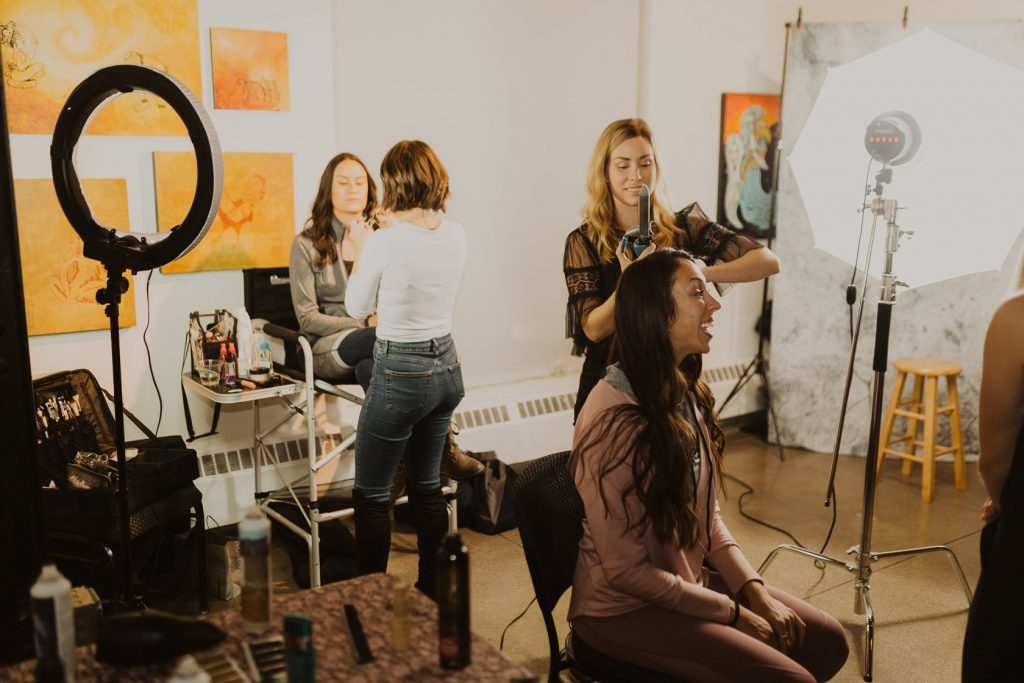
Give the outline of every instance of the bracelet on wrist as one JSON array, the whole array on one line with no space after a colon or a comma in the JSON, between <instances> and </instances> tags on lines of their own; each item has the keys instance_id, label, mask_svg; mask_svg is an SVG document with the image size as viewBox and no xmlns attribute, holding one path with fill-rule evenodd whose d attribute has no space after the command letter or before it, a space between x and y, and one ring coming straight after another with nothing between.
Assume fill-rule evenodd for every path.
<instances>
[{"instance_id":1,"label":"bracelet on wrist","mask_svg":"<svg viewBox=\"0 0 1024 683\"><path fill-rule=\"evenodd\" d=\"M731 620L727 625L730 627L734 627L738 622L739 617L740 613L740 603L739 605L738 597L734 597L734 611L733 616Z\"/></svg>"}]
</instances>

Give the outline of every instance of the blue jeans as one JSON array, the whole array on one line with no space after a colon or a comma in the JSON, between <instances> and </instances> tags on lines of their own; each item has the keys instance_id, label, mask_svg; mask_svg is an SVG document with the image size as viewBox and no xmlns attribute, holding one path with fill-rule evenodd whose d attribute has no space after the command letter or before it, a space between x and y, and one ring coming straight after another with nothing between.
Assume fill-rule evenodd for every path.
<instances>
[{"instance_id":1,"label":"blue jeans","mask_svg":"<svg viewBox=\"0 0 1024 683\"><path fill-rule=\"evenodd\" d=\"M355 487L370 501L387 502L399 462L405 458L407 488L413 493L425 493L440 487L440 467L442 451L453 411L465 394L460 364L454 343L450 335L421 342L396 342L378 339L375 344L373 374L359 418L356 446Z\"/></svg>"}]
</instances>

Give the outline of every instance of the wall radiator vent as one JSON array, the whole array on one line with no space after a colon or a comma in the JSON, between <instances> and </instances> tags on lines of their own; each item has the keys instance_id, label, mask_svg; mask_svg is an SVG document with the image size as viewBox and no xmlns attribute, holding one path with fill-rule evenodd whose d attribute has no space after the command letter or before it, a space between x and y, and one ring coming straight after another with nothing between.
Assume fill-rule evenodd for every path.
<instances>
[{"instance_id":1,"label":"wall radiator vent","mask_svg":"<svg viewBox=\"0 0 1024 683\"><path fill-rule=\"evenodd\" d=\"M575 393L568 393L564 394L517 402L520 417L524 419L548 414L552 413L572 410L575 404L576 397Z\"/></svg>"},{"instance_id":2,"label":"wall radiator vent","mask_svg":"<svg viewBox=\"0 0 1024 683\"><path fill-rule=\"evenodd\" d=\"M703 370L703 380L710 385L720 382L736 380L742 375L746 365L742 363L736 363Z\"/></svg>"},{"instance_id":3,"label":"wall radiator vent","mask_svg":"<svg viewBox=\"0 0 1024 683\"><path fill-rule=\"evenodd\" d=\"M200 477L206 477L253 469L254 465L253 448L248 447L240 449L199 455ZM306 439L302 438L266 444L279 464L301 461L305 459ZM330 451L342 441L343 435L325 434L317 436L317 456Z\"/></svg>"}]
</instances>

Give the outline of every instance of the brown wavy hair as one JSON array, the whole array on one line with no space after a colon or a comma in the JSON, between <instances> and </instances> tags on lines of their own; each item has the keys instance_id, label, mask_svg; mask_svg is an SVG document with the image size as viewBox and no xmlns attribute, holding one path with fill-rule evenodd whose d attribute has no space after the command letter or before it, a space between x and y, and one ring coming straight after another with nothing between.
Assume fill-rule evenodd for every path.
<instances>
[{"instance_id":1,"label":"brown wavy hair","mask_svg":"<svg viewBox=\"0 0 1024 683\"><path fill-rule=\"evenodd\" d=\"M615 222L615 208L608 177L608 170L613 150L626 141L636 137L642 138L651 145L654 161L655 172L660 178L660 169L651 128L647 122L640 118L628 118L614 121L605 128L596 142L588 168L586 185L587 199L582 211L582 219L586 226L586 233L598 250L603 262L613 258L623 231ZM662 203L657 194L656 187L650 187L652 211L660 229L654 232L653 239L661 247L670 247L678 241L676 235L682 230L675 225L675 217L669 207Z\"/></svg>"},{"instance_id":2,"label":"brown wavy hair","mask_svg":"<svg viewBox=\"0 0 1024 683\"><path fill-rule=\"evenodd\" d=\"M701 354L692 354L676 365L668 330L675 317L675 304L672 294L673 282L683 260L694 261L688 253L674 249L658 250L631 265L619 279L615 318L616 334L613 342L620 364L638 401L609 407L580 438L580 463L586 463L585 452L601 444L606 455L596 463L598 480L615 467L631 462L633 482L622 494L629 527L643 534L650 525L659 541L690 547L698 537L695 490L692 474L693 455L699 451L699 437L692 425L684 418L679 408L692 391L706 423L712 443L708 445L712 461L713 485L722 486L721 461L724 437L714 405L715 399L706 383L700 378ZM644 510L639 519L632 519L625 500L634 494ZM621 444L621 448L608 449L606 444ZM608 503L602 486L602 499Z\"/></svg>"},{"instance_id":3,"label":"brown wavy hair","mask_svg":"<svg viewBox=\"0 0 1024 683\"><path fill-rule=\"evenodd\" d=\"M386 211L401 211L418 208L434 211L444 211L447 199L451 196L448 174L435 153L426 143L418 140L405 140L397 143L387 152L381 164L380 175L383 189L382 206Z\"/></svg>"},{"instance_id":4,"label":"brown wavy hair","mask_svg":"<svg viewBox=\"0 0 1024 683\"><path fill-rule=\"evenodd\" d=\"M337 242L331 222L333 214L332 188L334 172L340 163L347 160L356 161L367 174L367 202L362 212L363 217L369 222L377 205L377 197L376 186L366 166L358 156L349 152L342 152L333 157L328 163L321 176L316 196L313 202L310 216L305 223L302 235L311 240L314 248L317 252L317 267L333 263L337 257Z\"/></svg>"}]
</instances>

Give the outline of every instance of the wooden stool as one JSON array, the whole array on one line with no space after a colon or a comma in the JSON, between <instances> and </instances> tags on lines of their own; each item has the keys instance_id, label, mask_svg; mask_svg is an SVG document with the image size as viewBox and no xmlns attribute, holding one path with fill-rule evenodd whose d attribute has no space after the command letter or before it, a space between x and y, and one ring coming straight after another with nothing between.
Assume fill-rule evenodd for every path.
<instances>
[{"instance_id":1,"label":"wooden stool","mask_svg":"<svg viewBox=\"0 0 1024 683\"><path fill-rule=\"evenodd\" d=\"M954 453L955 483L957 490L965 490L967 484L966 467L964 459L956 379L961 369L958 364L946 360L927 358L900 358L892 362L898 372L893 388L890 403L882 426L876 475L880 475L885 456L890 455L904 459L902 471L905 476L910 474L915 462L923 464L922 500L928 504L933 500L935 458L946 453ZM936 441L937 416L944 413L949 413L951 441L950 446L937 446ZM901 436L892 437L893 422L898 415L907 418L907 432ZM946 377L948 405L938 407L938 381L940 377ZM901 397L907 374L913 375L913 388L909 399ZM891 446L904 443L904 450L897 450ZM923 423L923 439L918 439L918 432ZM918 446L924 449L920 455L916 454Z\"/></svg>"}]
</instances>

